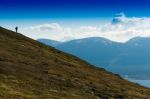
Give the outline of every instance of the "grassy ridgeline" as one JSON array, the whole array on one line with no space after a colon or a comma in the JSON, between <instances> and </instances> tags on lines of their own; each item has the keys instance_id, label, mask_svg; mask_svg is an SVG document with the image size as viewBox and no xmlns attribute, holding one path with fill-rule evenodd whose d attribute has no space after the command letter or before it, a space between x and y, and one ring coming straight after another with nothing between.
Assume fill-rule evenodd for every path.
<instances>
[{"instance_id":1,"label":"grassy ridgeline","mask_svg":"<svg viewBox=\"0 0 150 99\"><path fill-rule=\"evenodd\" d=\"M101 99L105 98L114 99L150 99L150 89L143 87L133 83L127 81L123 79L118 75L113 74L108 72L101 68L97 68L78 58L55 49L55 48L44 45L36 41L14 32L0 27L0 99Z\"/></svg>"}]
</instances>

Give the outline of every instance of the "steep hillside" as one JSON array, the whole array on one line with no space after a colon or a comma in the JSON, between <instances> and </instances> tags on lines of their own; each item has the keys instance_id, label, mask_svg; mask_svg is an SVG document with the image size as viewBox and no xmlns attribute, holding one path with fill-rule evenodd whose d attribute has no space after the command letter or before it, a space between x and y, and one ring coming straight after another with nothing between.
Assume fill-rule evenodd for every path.
<instances>
[{"instance_id":1,"label":"steep hillside","mask_svg":"<svg viewBox=\"0 0 150 99\"><path fill-rule=\"evenodd\" d=\"M115 75L100 68L97 68L76 57L62 52L55 49L51 47L46 46L22 35L5 29L0 27L0 99L150 99L150 89L143 87L133 83L127 82L129 81L124 80L117 75Z\"/></svg>"}]
</instances>

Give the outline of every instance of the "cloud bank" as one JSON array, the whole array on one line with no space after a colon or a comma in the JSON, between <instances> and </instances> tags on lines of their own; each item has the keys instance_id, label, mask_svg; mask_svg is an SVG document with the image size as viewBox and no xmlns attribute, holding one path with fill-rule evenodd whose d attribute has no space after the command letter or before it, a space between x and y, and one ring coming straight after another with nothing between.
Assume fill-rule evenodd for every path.
<instances>
[{"instance_id":1,"label":"cloud bank","mask_svg":"<svg viewBox=\"0 0 150 99\"><path fill-rule=\"evenodd\" d=\"M45 24L34 26L27 27L26 30L30 31L33 33L32 36L34 36L33 38L44 38L55 39L53 40L63 41L75 39L81 38L92 37L104 37L114 41L123 42L133 37L140 36L146 37L150 36L150 18L142 17L144 18L132 17L126 17L124 13L118 13L120 14L116 14L116 15L112 20L112 21L101 26L90 26L92 25L84 26L80 26L76 28L70 27L71 26L65 27L63 26L58 23L53 23ZM40 36L37 36L38 35ZM35 35L34 34L35 33Z\"/></svg>"},{"instance_id":2,"label":"cloud bank","mask_svg":"<svg viewBox=\"0 0 150 99\"><path fill-rule=\"evenodd\" d=\"M34 31L61 31L62 29L62 27L57 23L52 23L50 24L46 24L34 26L31 26L28 28Z\"/></svg>"}]
</instances>

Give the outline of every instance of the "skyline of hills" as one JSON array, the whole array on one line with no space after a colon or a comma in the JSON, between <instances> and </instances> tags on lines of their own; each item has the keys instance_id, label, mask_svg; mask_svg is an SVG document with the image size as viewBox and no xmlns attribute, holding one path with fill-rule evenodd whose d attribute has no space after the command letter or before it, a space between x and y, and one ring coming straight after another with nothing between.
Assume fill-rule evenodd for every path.
<instances>
[{"instance_id":1,"label":"skyline of hills","mask_svg":"<svg viewBox=\"0 0 150 99\"><path fill-rule=\"evenodd\" d=\"M79 57L99 67L100 66L104 66L102 67L110 71L121 74L122 76L126 76L137 79L150 79L149 76L150 64L149 60L150 56L150 51L149 53L150 47L149 49L150 43L150 38L148 37L137 37L133 38L128 41L124 43L115 42L104 38L98 37L90 37L92 38L88 38L73 40L69 41L60 43L56 46L53 47L57 47L56 48L66 52L70 53Z\"/></svg>"},{"instance_id":2,"label":"skyline of hills","mask_svg":"<svg viewBox=\"0 0 150 99\"><path fill-rule=\"evenodd\" d=\"M0 0L0 75L0 99L150 99L150 12L150 0Z\"/></svg>"},{"instance_id":3,"label":"skyline of hills","mask_svg":"<svg viewBox=\"0 0 150 99\"><path fill-rule=\"evenodd\" d=\"M50 46L45 45L22 35L6 29L0 27L0 79L0 99L16 99L20 98L31 99L44 99L67 98L84 99L82 98L93 99L103 99L107 98L114 99L129 99L134 98L139 99L150 98L150 89L128 81L123 79L118 75L109 72L101 68L98 68L76 57L58 50Z\"/></svg>"}]
</instances>

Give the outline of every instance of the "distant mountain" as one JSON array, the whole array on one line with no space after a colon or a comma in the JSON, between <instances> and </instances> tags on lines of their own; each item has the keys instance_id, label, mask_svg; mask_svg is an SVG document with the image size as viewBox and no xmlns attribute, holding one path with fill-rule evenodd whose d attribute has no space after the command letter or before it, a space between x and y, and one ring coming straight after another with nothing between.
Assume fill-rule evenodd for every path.
<instances>
[{"instance_id":1,"label":"distant mountain","mask_svg":"<svg viewBox=\"0 0 150 99\"><path fill-rule=\"evenodd\" d=\"M56 46L56 48L57 48L63 51L68 52L81 58L87 61L88 61L93 64L99 66L105 66L103 67L109 66L109 65L108 61L112 60L116 55L117 57L119 50L120 52L120 46L122 46L121 43L117 43L106 39L105 38L95 37L91 37L93 38L88 38L76 40L69 41L64 43L62 43Z\"/></svg>"},{"instance_id":2,"label":"distant mountain","mask_svg":"<svg viewBox=\"0 0 150 99\"><path fill-rule=\"evenodd\" d=\"M87 38L74 40L62 43L61 43L56 46L55 47L63 51L70 53L79 57L97 66L101 66L106 69L113 72L118 73L124 76L127 75L130 77L141 79L150 79L149 75L150 75L150 51L150 38L148 37L136 37L131 39L125 43L120 43L111 41L107 39L99 37L90 37L92 38Z\"/></svg>"},{"instance_id":3,"label":"distant mountain","mask_svg":"<svg viewBox=\"0 0 150 99\"><path fill-rule=\"evenodd\" d=\"M47 45L52 46L56 46L61 43L61 42L53 40L47 39L43 39L45 38L41 39L43 38L39 39L36 40Z\"/></svg>"},{"instance_id":4,"label":"distant mountain","mask_svg":"<svg viewBox=\"0 0 150 99\"><path fill-rule=\"evenodd\" d=\"M137 37L133 38L126 42L126 44L132 45L135 46L141 46L142 47L148 45L147 47L150 47L149 44L150 46L149 41L150 43L150 37Z\"/></svg>"},{"instance_id":5,"label":"distant mountain","mask_svg":"<svg viewBox=\"0 0 150 99\"><path fill-rule=\"evenodd\" d=\"M123 79L118 75L108 72L102 68L98 68L76 57L55 49L54 47L48 46L26 37L20 34L0 27L0 99L61 99L118 99L150 99L150 89L141 86L137 84L135 84ZM112 43L108 41L107 43L100 39L105 45ZM95 40L92 42L98 42ZM90 51L94 53L94 50Z\"/></svg>"},{"instance_id":6,"label":"distant mountain","mask_svg":"<svg viewBox=\"0 0 150 99\"><path fill-rule=\"evenodd\" d=\"M133 76L131 77L137 78L150 79L149 74L150 76L150 38L148 37L137 37L133 38L124 44L124 47L123 47L119 57L117 57L116 66L116 68L124 66L123 67L122 69L120 69L120 72L123 72L123 74L127 74ZM116 71L118 71L117 69Z\"/></svg>"}]
</instances>

